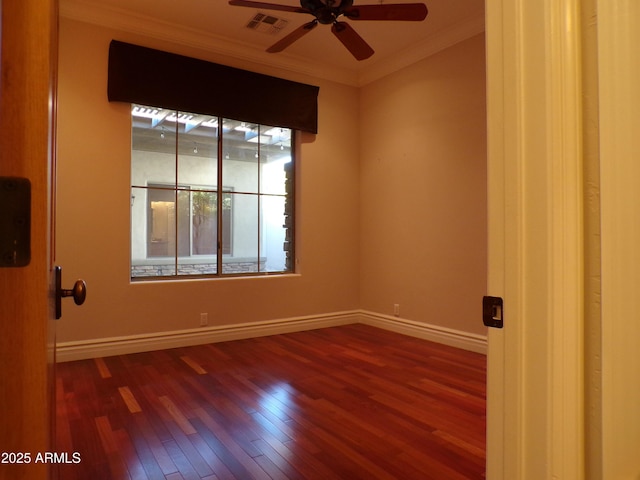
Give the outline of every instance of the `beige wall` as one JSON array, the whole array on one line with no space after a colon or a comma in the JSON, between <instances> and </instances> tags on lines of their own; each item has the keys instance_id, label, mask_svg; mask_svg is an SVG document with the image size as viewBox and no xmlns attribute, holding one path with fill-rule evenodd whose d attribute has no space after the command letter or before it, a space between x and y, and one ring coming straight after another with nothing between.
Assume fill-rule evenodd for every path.
<instances>
[{"instance_id":1,"label":"beige wall","mask_svg":"<svg viewBox=\"0 0 640 480\"><path fill-rule=\"evenodd\" d=\"M198 328L201 311L209 313L209 325L228 325L360 309L391 314L393 303L401 304L401 317L469 332L485 333L479 323L479 305L486 279L485 127L483 37L474 38L361 89L284 72L273 71L195 50L62 18L60 48L57 231L56 263L64 267L64 284L71 285L78 276L87 280L88 302L80 309L67 302L58 329L58 342ZM106 102L106 75L108 44L112 38L319 85L319 135L303 134L299 169L298 254L300 275L280 277L140 283L129 283L129 212L130 106Z\"/></svg>"},{"instance_id":2,"label":"beige wall","mask_svg":"<svg viewBox=\"0 0 640 480\"><path fill-rule=\"evenodd\" d=\"M362 88L360 101L361 227L360 306L365 310L392 315L394 304L399 304L402 318L474 333L486 333L481 321L481 297L486 294L486 117L484 35L479 35Z\"/></svg>"},{"instance_id":3,"label":"beige wall","mask_svg":"<svg viewBox=\"0 0 640 480\"><path fill-rule=\"evenodd\" d=\"M59 115L59 146L56 262L64 267L64 283L71 286L76 277L85 278L88 288L87 302L80 309L68 301L58 328L58 342L197 328L201 312L208 312L210 325L232 324L353 310L358 307L358 156L353 127L357 122L357 92L355 88L308 78L291 78L320 86L319 136L303 135L299 173L300 217L298 226L299 276L131 284L129 280L129 243L130 116L129 105L108 103L106 93L108 44L113 38L220 62L206 53L112 31L62 18L60 37Z\"/></svg>"}]
</instances>

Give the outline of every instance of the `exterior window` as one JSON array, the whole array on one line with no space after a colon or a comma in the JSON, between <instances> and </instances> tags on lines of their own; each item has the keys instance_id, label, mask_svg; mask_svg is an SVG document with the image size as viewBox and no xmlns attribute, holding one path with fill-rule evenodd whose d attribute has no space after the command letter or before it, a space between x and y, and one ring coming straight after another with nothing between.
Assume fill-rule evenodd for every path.
<instances>
[{"instance_id":1,"label":"exterior window","mask_svg":"<svg viewBox=\"0 0 640 480\"><path fill-rule=\"evenodd\" d=\"M208 116L137 105L132 105L131 196L131 279L270 274L293 272L294 164L291 130Z\"/></svg>"}]
</instances>

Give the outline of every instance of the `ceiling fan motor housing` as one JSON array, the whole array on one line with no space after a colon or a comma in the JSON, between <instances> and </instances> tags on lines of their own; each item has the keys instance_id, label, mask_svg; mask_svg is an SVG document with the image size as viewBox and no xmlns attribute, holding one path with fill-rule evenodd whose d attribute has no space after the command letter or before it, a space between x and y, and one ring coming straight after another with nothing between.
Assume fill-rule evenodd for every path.
<instances>
[{"instance_id":1,"label":"ceiling fan motor housing","mask_svg":"<svg viewBox=\"0 0 640 480\"><path fill-rule=\"evenodd\" d=\"M324 24L333 24L339 16L343 14L343 10L352 6L353 4L353 0L343 0L338 2L339 4L335 6L336 0L301 0L300 3L302 8L307 10L314 15L319 23Z\"/></svg>"}]
</instances>

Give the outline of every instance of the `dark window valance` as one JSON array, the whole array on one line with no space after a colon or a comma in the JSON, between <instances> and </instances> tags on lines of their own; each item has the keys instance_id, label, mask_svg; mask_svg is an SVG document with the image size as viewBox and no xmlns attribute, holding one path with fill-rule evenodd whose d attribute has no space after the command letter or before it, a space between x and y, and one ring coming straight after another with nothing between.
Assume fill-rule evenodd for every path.
<instances>
[{"instance_id":1,"label":"dark window valance","mask_svg":"<svg viewBox=\"0 0 640 480\"><path fill-rule=\"evenodd\" d=\"M119 101L173 109L185 112L209 114L244 121L317 133L317 103L318 87L183 56L113 40L110 44L108 74L108 101Z\"/></svg>"}]
</instances>

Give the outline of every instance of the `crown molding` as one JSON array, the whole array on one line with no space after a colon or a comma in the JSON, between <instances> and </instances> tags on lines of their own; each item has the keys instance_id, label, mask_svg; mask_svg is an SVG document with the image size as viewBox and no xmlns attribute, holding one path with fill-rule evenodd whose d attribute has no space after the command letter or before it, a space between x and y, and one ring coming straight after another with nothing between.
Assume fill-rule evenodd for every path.
<instances>
[{"instance_id":1,"label":"crown molding","mask_svg":"<svg viewBox=\"0 0 640 480\"><path fill-rule=\"evenodd\" d=\"M271 55L249 44L236 41L230 41L220 36L174 23L168 22L122 9L76 0L61 0L60 5L60 17L100 26L202 50L225 58L226 65L239 67L251 63L262 73L270 73L276 69L350 85L357 86L357 72L344 69L331 68L289 55Z\"/></svg>"},{"instance_id":2,"label":"crown molding","mask_svg":"<svg viewBox=\"0 0 640 480\"><path fill-rule=\"evenodd\" d=\"M435 33L409 48L394 55L390 58L386 58L368 67L360 73L358 80L358 86L363 86L408 66L418 62L467 39L484 32L485 28L485 20L483 15L467 19Z\"/></svg>"},{"instance_id":3,"label":"crown molding","mask_svg":"<svg viewBox=\"0 0 640 480\"><path fill-rule=\"evenodd\" d=\"M285 53L275 56L244 42L232 41L217 35L129 11L81 0L61 0L60 5L60 17L100 26L202 50L224 58L225 64L241 68L250 63L259 73L272 74L276 71L283 71L358 87L365 85L419 61L484 31L484 16L475 17L442 30L407 49L389 58L382 59L371 65L364 67L361 71L325 66L301 57Z\"/></svg>"}]
</instances>

